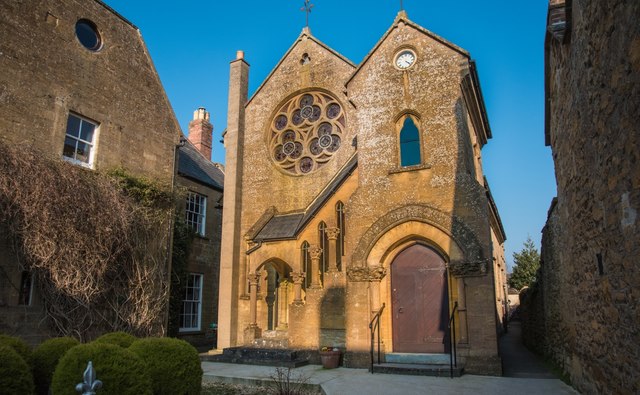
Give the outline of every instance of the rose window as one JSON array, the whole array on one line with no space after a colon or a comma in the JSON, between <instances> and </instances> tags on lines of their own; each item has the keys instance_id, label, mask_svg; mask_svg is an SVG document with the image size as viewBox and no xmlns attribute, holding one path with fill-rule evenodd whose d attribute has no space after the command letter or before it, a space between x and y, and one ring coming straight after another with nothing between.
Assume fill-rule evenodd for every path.
<instances>
[{"instance_id":1,"label":"rose window","mask_svg":"<svg viewBox=\"0 0 640 395\"><path fill-rule=\"evenodd\" d=\"M345 126L345 115L341 106L335 98L324 92L308 92L294 97L281 106L270 125L270 144L273 161L286 172L292 174L307 174L316 170L326 164L340 147L343 130Z\"/></svg>"}]
</instances>

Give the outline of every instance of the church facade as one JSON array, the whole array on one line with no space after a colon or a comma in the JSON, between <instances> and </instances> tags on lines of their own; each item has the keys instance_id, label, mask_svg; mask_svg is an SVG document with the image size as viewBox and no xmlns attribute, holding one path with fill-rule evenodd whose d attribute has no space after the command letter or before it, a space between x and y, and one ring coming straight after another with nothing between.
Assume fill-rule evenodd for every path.
<instances>
[{"instance_id":1,"label":"church facade","mask_svg":"<svg viewBox=\"0 0 640 395\"><path fill-rule=\"evenodd\" d=\"M313 350L328 346L341 348L346 366L369 365L370 320L379 313L382 354L411 353L449 354L454 337L458 358L468 372L500 374L497 340L504 311L504 231L482 170L481 149L491 136L475 66L468 52L410 21L405 12L400 12L387 32L358 66L318 40L306 28L255 93L248 98L248 65L241 51L231 65L227 132L224 137L226 153L220 280L218 348L247 345ZM455 333L448 327L452 315L456 321Z\"/></svg>"}]
</instances>

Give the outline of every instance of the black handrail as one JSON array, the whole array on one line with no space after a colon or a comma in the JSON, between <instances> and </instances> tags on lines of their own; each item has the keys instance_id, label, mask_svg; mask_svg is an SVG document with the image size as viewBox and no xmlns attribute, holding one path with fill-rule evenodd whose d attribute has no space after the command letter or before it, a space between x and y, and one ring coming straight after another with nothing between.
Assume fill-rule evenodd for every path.
<instances>
[{"instance_id":1,"label":"black handrail","mask_svg":"<svg viewBox=\"0 0 640 395\"><path fill-rule=\"evenodd\" d=\"M453 310L451 314L449 322L448 327L450 331L450 374L452 379L454 376L454 369L453 371L454 365L457 369L457 355L456 342L456 338L455 331L456 333L455 318L455 314L458 307L458 302L455 300Z\"/></svg>"},{"instance_id":2,"label":"black handrail","mask_svg":"<svg viewBox=\"0 0 640 395\"><path fill-rule=\"evenodd\" d=\"M373 375L374 355L374 346L375 332L377 328L377 363L380 364L380 317L383 310L385 306L385 303L383 303L379 310L375 313L372 319L369 324L370 334L371 338L370 349L370 370Z\"/></svg>"}]
</instances>

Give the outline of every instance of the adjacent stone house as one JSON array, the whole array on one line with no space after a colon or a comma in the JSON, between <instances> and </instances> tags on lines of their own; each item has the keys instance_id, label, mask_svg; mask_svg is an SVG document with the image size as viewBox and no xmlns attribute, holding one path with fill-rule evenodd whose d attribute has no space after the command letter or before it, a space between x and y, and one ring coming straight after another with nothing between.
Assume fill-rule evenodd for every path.
<instances>
[{"instance_id":1,"label":"adjacent stone house","mask_svg":"<svg viewBox=\"0 0 640 395\"><path fill-rule=\"evenodd\" d=\"M455 316L458 357L468 372L501 374L497 339L506 300L503 244L505 236L482 169L481 150L491 136L475 65L466 51L410 21L404 12L400 12L387 32L358 66L318 40L306 27L256 92L248 98L248 65L241 50L231 64L227 131L224 137L226 160L223 228L221 254L218 346L255 345L312 350L331 345L345 350L345 366L368 367L370 342L369 321L380 311L382 353L445 354L451 353L450 315Z\"/></svg>"},{"instance_id":2,"label":"adjacent stone house","mask_svg":"<svg viewBox=\"0 0 640 395\"><path fill-rule=\"evenodd\" d=\"M183 144L178 150L178 157L176 185L185 193L185 202L177 208L184 214L186 224L194 231L194 238L192 242L188 262L184 296L180 313L178 336L205 350L215 345L217 319L220 245L222 218L222 202L224 178L222 166L211 161L212 139L213 127L209 119L209 113L202 107L194 112L194 117L189 126L188 140L183 140Z\"/></svg>"},{"instance_id":3,"label":"adjacent stone house","mask_svg":"<svg viewBox=\"0 0 640 395\"><path fill-rule=\"evenodd\" d=\"M640 135L637 123L640 105L640 3L633 1L575 1L552 0L549 7L545 45L546 143L552 149L557 183L557 198L552 202L543 232L541 272L536 285L527 291L523 303L523 330L529 345L549 357L568 374L572 383L582 394L636 394L640 392L640 317L638 313L640 296L640 219Z\"/></svg>"},{"instance_id":4,"label":"adjacent stone house","mask_svg":"<svg viewBox=\"0 0 640 395\"><path fill-rule=\"evenodd\" d=\"M91 171L123 167L135 175L148 177L169 186L173 184L175 149L181 134L180 129L138 29L130 22L99 0L76 1L52 0L0 1L0 121L0 138L6 145L35 147L44 156L67 161ZM2 237L0 245L0 331L21 336L34 343L49 334L38 292L38 284L32 282L29 273L21 269L20 263Z\"/></svg>"}]
</instances>

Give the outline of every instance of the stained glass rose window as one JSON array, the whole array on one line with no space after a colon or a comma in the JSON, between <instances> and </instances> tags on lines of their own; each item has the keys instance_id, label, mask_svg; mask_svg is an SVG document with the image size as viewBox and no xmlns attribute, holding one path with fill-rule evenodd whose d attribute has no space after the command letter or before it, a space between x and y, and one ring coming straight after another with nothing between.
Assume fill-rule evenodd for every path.
<instances>
[{"instance_id":1,"label":"stained glass rose window","mask_svg":"<svg viewBox=\"0 0 640 395\"><path fill-rule=\"evenodd\" d=\"M345 124L345 115L342 107L334 97L324 92L313 91L298 95L286 101L277 112L270 123L270 133L269 141L272 160L284 171L291 174L308 174L318 169L328 162L340 146Z\"/></svg>"}]
</instances>

